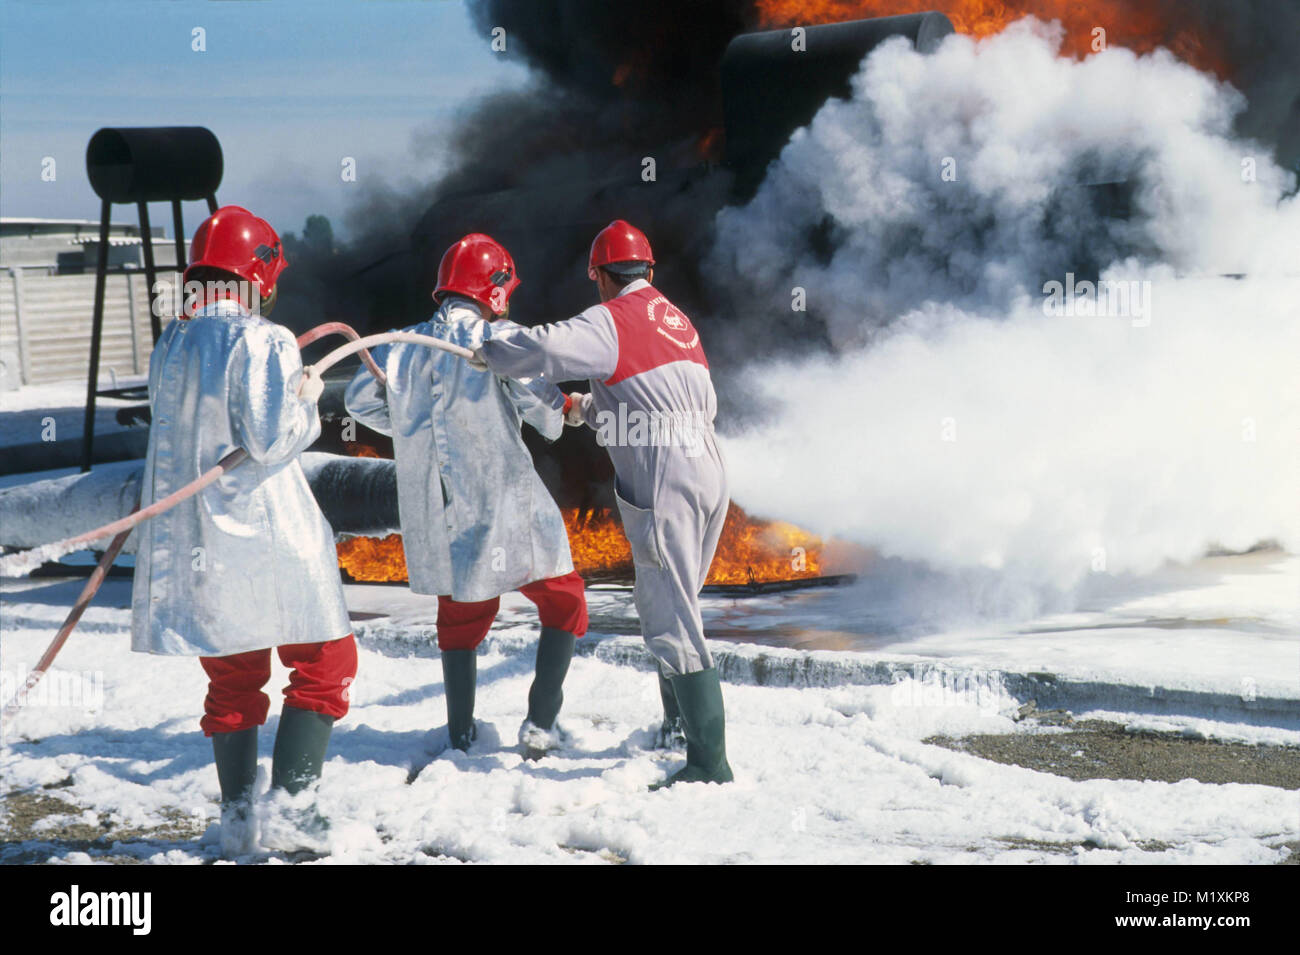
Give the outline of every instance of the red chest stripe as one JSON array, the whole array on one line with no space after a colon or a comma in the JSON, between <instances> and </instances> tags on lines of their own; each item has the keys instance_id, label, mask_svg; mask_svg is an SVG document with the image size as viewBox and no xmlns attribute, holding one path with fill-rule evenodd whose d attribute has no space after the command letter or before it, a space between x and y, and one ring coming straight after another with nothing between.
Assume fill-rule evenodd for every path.
<instances>
[{"instance_id":1,"label":"red chest stripe","mask_svg":"<svg viewBox=\"0 0 1300 955\"><path fill-rule=\"evenodd\" d=\"M708 364L698 334L689 318L652 287L646 287L603 303L613 318L618 338L619 355L615 372L603 383L610 385L669 363L686 360L693 361L708 369Z\"/></svg>"}]
</instances>

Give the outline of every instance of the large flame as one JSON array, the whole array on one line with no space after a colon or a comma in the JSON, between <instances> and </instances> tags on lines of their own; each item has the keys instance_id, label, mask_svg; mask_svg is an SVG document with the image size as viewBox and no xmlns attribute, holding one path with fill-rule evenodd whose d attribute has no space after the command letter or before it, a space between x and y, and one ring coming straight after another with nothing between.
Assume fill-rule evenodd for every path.
<instances>
[{"instance_id":1,"label":"large flame","mask_svg":"<svg viewBox=\"0 0 1300 955\"><path fill-rule=\"evenodd\" d=\"M406 582L408 575L400 534L391 534L383 538L363 537L351 537L338 542L337 549L339 566L352 580L362 582Z\"/></svg>"},{"instance_id":2,"label":"large flame","mask_svg":"<svg viewBox=\"0 0 1300 955\"><path fill-rule=\"evenodd\" d=\"M711 584L737 584L795 579L818 576L822 571L819 556L823 547L820 539L791 524L759 520L752 517L736 504L731 503L707 582ZM631 550L619 524L608 510L585 513L572 510L564 512L575 568L585 576L615 575L630 576L633 569Z\"/></svg>"},{"instance_id":3,"label":"large flame","mask_svg":"<svg viewBox=\"0 0 1300 955\"><path fill-rule=\"evenodd\" d=\"M740 584L815 577L822 573L822 540L788 523L756 520L734 503L730 507L707 583L712 584ZM631 577L634 569L630 548L619 523L610 512L567 510L563 514L576 570L585 577ZM406 581L407 573L400 535L394 534L384 538L354 537L338 543L339 566L354 580L364 582Z\"/></svg>"},{"instance_id":4,"label":"large flame","mask_svg":"<svg viewBox=\"0 0 1300 955\"><path fill-rule=\"evenodd\" d=\"M1012 22L1030 14L1044 21L1058 20L1066 32L1061 53L1082 58L1098 50L1099 30L1104 31L1104 45L1124 47L1143 54L1162 46L1198 68L1226 77L1229 70L1212 37L1203 37L1170 19L1174 5L1158 0L966 0L818 0L756 0L760 21L764 27L788 27L910 13L930 9L947 15L958 32L980 37L997 33Z\"/></svg>"}]
</instances>

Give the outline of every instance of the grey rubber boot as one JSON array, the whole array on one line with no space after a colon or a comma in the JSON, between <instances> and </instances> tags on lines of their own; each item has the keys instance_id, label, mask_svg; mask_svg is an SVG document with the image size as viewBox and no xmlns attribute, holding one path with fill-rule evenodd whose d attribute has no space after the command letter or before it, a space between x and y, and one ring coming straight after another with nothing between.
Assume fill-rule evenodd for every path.
<instances>
[{"instance_id":1,"label":"grey rubber boot","mask_svg":"<svg viewBox=\"0 0 1300 955\"><path fill-rule=\"evenodd\" d=\"M687 765L664 782L652 788L661 788L683 782L732 782L734 776L727 760L725 748L725 714L719 679L715 667L681 676L673 675L670 680L684 722L687 741Z\"/></svg>"},{"instance_id":2,"label":"grey rubber boot","mask_svg":"<svg viewBox=\"0 0 1300 955\"><path fill-rule=\"evenodd\" d=\"M221 792L221 800L223 808L242 802L246 804L252 795L256 778L258 749L258 727L251 727L235 732L212 734L213 751Z\"/></svg>"},{"instance_id":3,"label":"grey rubber boot","mask_svg":"<svg viewBox=\"0 0 1300 955\"><path fill-rule=\"evenodd\" d=\"M539 728L546 730L553 728L563 702L563 682L567 674L573 654L576 640L574 635L558 628L542 627L538 643L534 679L529 691L527 720Z\"/></svg>"},{"instance_id":4,"label":"grey rubber boot","mask_svg":"<svg viewBox=\"0 0 1300 955\"><path fill-rule=\"evenodd\" d=\"M274 746L271 778L272 788L285 790L291 794L298 793L319 779L335 718L311 711L285 706L282 710Z\"/></svg>"},{"instance_id":5,"label":"grey rubber boot","mask_svg":"<svg viewBox=\"0 0 1300 955\"><path fill-rule=\"evenodd\" d=\"M656 734L655 749L685 749L686 741L684 726L674 690L668 677L659 669L657 673L659 690L665 718Z\"/></svg>"},{"instance_id":6,"label":"grey rubber boot","mask_svg":"<svg viewBox=\"0 0 1300 955\"><path fill-rule=\"evenodd\" d=\"M475 699L477 650L444 650L441 654L443 667L448 729L451 747L465 752L477 735L473 717Z\"/></svg>"}]
</instances>

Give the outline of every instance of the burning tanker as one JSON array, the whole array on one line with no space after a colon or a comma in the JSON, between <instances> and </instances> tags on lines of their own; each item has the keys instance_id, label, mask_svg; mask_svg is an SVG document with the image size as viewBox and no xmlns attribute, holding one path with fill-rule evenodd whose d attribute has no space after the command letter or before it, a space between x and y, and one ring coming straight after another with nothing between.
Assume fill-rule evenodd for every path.
<instances>
[{"instance_id":1,"label":"burning tanker","mask_svg":"<svg viewBox=\"0 0 1300 955\"><path fill-rule=\"evenodd\" d=\"M1081 58L1113 45L1144 54L1163 46L1183 61L1226 78L1232 68L1221 32L1205 30L1210 4L1170 0L932 0L926 5L947 17L957 32L983 38L1000 32L1012 22L1026 16L1060 23L1064 32L1062 53ZM851 19L881 17L910 12L913 6L904 0L757 0L756 7L761 24L769 28Z\"/></svg>"}]
</instances>

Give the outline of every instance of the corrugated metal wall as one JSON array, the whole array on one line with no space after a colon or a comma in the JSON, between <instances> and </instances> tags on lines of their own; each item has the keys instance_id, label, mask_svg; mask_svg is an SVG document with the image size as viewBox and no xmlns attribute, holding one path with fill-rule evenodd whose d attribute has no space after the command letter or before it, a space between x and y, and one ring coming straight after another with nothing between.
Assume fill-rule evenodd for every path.
<instances>
[{"instance_id":1,"label":"corrugated metal wall","mask_svg":"<svg viewBox=\"0 0 1300 955\"><path fill-rule=\"evenodd\" d=\"M52 275L40 270L0 270L0 349L6 361L17 357L22 384L36 384L71 379L85 380L88 373L95 275ZM107 277L99 379L101 387L110 387L113 372L118 376L147 373L152 342L145 274L138 272L126 274L111 274ZM159 282L175 282L178 277L170 271L159 271Z\"/></svg>"}]
</instances>

